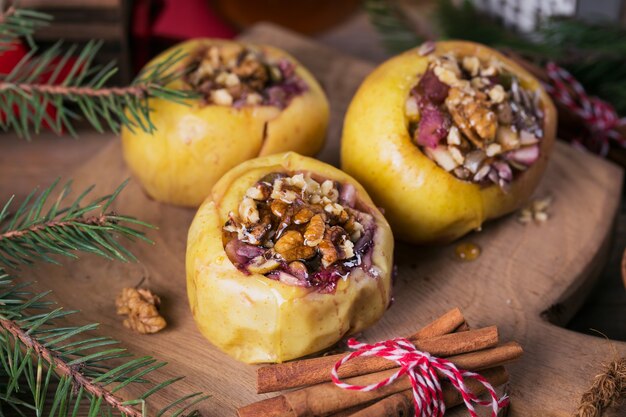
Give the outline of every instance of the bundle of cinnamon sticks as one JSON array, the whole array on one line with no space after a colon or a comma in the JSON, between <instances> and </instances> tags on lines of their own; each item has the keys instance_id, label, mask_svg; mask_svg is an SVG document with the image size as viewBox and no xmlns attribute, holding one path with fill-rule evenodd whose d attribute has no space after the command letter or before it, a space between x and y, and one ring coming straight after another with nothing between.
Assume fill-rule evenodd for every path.
<instances>
[{"instance_id":1,"label":"bundle of cinnamon sticks","mask_svg":"<svg viewBox=\"0 0 626 417\"><path fill-rule=\"evenodd\" d=\"M310 417L314 416L393 417L410 415L413 411L413 395L410 382L406 374L389 385L369 392L348 391L338 387L331 380L331 368L346 355L338 354L260 367L257 372L257 393L264 393L294 389L275 397L259 401L238 409L238 417ZM503 365L520 357L524 350L515 342L500 344L498 332L495 326L471 330L459 309L453 309L407 338L419 349L438 357L445 357L460 369L478 371L494 387L505 384L508 380L508 375ZM352 385L368 385L382 380L397 372L398 364L376 356L362 356L345 363L339 370L339 377ZM444 400L447 408L463 403L460 394L442 377ZM484 392L484 387L472 379L465 382L473 393L479 395Z\"/></svg>"}]
</instances>

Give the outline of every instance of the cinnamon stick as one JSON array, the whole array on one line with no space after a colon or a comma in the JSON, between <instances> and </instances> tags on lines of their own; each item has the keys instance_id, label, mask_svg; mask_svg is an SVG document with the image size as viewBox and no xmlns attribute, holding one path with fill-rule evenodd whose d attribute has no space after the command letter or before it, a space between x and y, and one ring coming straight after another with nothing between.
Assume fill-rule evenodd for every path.
<instances>
[{"instance_id":1,"label":"cinnamon stick","mask_svg":"<svg viewBox=\"0 0 626 417\"><path fill-rule=\"evenodd\" d=\"M358 392L345 390L337 387L331 382L323 383L287 393L271 399L262 401L243 407L238 410L239 417L259 417L263 416L280 417L325 416L397 393L412 389L408 377L402 376L390 385L370 392ZM490 368L514 359L521 354L521 349L517 343L512 342L502 346L458 356L454 363L461 368L471 370ZM346 382L357 385L368 385L387 378L397 371L393 369L366 375L350 378Z\"/></svg>"},{"instance_id":2,"label":"cinnamon stick","mask_svg":"<svg viewBox=\"0 0 626 417\"><path fill-rule=\"evenodd\" d=\"M330 415L327 417L348 417L376 403L376 401L372 401L372 402L361 404L358 405L338 412Z\"/></svg>"},{"instance_id":3,"label":"cinnamon stick","mask_svg":"<svg viewBox=\"0 0 626 417\"><path fill-rule=\"evenodd\" d=\"M408 416L414 414L414 402L413 393L410 389L390 396L379 401L353 414L347 414L351 417L395 417ZM504 367L497 367L483 371L482 375L494 387L502 385L507 382L509 377ZM449 408L463 403L463 399L458 391L452 387L450 383L446 381L442 385L444 404ZM476 395L480 395L486 392L485 387L477 381L472 379L467 379L465 383L468 389Z\"/></svg>"},{"instance_id":4,"label":"cinnamon stick","mask_svg":"<svg viewBox=\"0 0 626 417\"><path fill-rule=\"evenodd\" d=\"M456 332L462 332L467 331L471 329L468 323L467 322L463 322L455 331Z\"/></svg>"},{"instance_id":5,"label":"cinnamon stick","mask_svg":"<svg viewBox=\"0 0 626 417\"><path fill-rule=\"evenodd\" d=\"M523 350L521 346L516 342L509 342L500 346L475 352L466 353L447 358L460 369L471 370L475 371L506 364L511 362L522 356Z\"/></svg>"},{"instance_id":6,"label":"cinnamon stick","mask_svg":"<svg viewBox=\"0 0 626 417\"><path fill-rule=\"evenodd\" d=\"M316 384L330 380L330 369L347 354L338 354L315 358L261 367L257 371L257 393L264 393L283 390ZM498 332L495 326L484 328L422 339L417 338L424 332L419 332L412 336L410 340L418 350L425 351L435 356L446 357L462 353L470 352L492 347L498 345ZM395 363L379 357L360 357L352 360L343 365L339 371L339 377L349 377L367 374L396 367Z\"/></svg>"},{"instance_id":7,"label":"cinnamon stick","mask_svg":"<svg viewBox=\"0 0 626 417\"><path fill-rule=\"evenodd\" d=\"M451 333L457 329L465 323L465 319L462 314L459 308L454 308L424 327L422 329L407 338L422 339L443 335L446 334Z\"/></svg>"}]
</instances>

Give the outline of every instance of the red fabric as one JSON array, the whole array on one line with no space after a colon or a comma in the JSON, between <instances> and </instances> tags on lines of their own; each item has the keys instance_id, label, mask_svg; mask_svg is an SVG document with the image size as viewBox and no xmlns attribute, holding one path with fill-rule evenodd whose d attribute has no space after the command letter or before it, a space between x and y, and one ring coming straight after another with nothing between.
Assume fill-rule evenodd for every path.
<instances>
[{"instance_id":1,"label":"red fabric","mask_svg":"<svg viewBox=\"0 0 626 417\"><path fill-rule=\"evenodd\" d=\"M236 31L221 19L211 8L208 0L162 0L163 6L160 13L156 19L153 26L152 31L153 36L166 38L183 40L198 37L232 38L236 35Z\"/></svg>"},{"instance_id":2,"label":"red fabric","mask_svg":"<svg viewBox=\"0 0 626 417\"><path fill-rule=\"evenodd\" d=\"M26 47L20 42L15 42L9 46L10 49L0 52L0 74L9 74L16 64L26 55L27 51Z\"/></svg>"},{"instance_id":3,"label":"red fabric","mask_svg":"<svg viewBox=\"0 0 626 417\"><path fill-rule=\"evenodd\" d=\"M135 0L131 20L131 33L133 44L133 61L135 70L139 71L148 61L153 56L170 46L188 39L200 37L231 38L235 36L237 32L234 28L220 18L212 9L208 0Z\"/></svg>"},{"instance_id":4,"label":"red fabric","mask_svg":"<svg viewBox=\"0 0 626 417\"><path fill-rule=\"evenodd\" d=\"M0 74L4 75L9 74L18 63L27 55L28 51L22 42L14 42L11 48L0 53ZM54 83L58 84L63 82L69 73L76 60L72 57L61 70ZM54 71L60 60L56 59L51 62L50 69L42 74L36 82L45 83L49 81ZM53 120L57 115L56 109L52 104L48 104L46 108L46 112ZM14 114L19 116L19 108L14 105L13 110ZM7 116L2 112L0 112L0 120L5 121ZM48 129L51 127L45 120L41 126Z\"/></svg>"}]
</instances>

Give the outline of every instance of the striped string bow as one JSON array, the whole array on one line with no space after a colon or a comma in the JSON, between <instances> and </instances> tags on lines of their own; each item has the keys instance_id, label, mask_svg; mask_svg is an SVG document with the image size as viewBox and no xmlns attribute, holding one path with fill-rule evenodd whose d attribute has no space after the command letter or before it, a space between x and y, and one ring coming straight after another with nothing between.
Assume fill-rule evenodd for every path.
<instances>
[{"instance_id":1,"label":"striped string bow","mask_svg":"<svg viewBox=\"0 0 626 417\"><path fill-rule=\"evenodd\" d=\"M597 97L589 96L582 85L567 71L553 62L549 62L546 66L547 74L550 80L550 84L545 84L546 89L556 101L563 105L583 120L590 130L592 135L588 143L584 143L579 140L573 142L578 146L598 153L603 156L607 156L612 141L622 147L626 147L626 139L618 129L626 123L626 118L620 118L613 106L609 103Z\"/></svg>"},{"instance_id":2,"label":"striped string bow","mask_svg":"<svg viewBox=\"0 0 626 417\"><path fill-rule=\"evenodd\" d=\"M451 362L444 359L434 357L426 352L419 351L411 342L403 338L398 338L369 345L353 339L348 340L348 346L352 349L356 349L336 363L331 372L333 382L339 387L348 390L367 392L372 391L391 384L403 375L407 375L411 382L414 400L415 417L440 417L444 416L446 409L443 398L443 392L437 371L447 378L453 387L458 390L471 416L477 417L474 404L491 407L492 411L492 417L497 417L499 411L508 405L509 399L505 394L499 399L491 384L484 378L477 373L459 369ZM401 367L398 371L389 377L371 385L362 386L349 384L341 381L338 375L338 371L342 365L350 360L360 356L378 356L395 362ZM489 400L482 400L472 393L465 385L465 378L473 379L481 383L485 388L489 396Z\"/></svg>"}]
</instances>

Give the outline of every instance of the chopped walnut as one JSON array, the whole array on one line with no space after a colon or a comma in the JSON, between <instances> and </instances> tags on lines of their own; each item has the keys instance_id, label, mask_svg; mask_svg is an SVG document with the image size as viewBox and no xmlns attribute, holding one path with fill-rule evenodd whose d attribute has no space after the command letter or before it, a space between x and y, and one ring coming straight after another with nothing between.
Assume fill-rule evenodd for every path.
<instances>
[{"instance_id":1,"label":"chopped walnut","mask_svg":"<svg viewBox=\"0 0 626 417\"><path fill-rule=\"evenodd\" d=\"M247 105L273 105L284 109L293 98L307 90L307 85L296 73L294 63L286 59L272 59L266 55L264 51L252 46L236 45L214 45L207 48L203 47L194 53L188 65L189 71L184 79L190 87L202 94L207 103L223 106L232 106L237 108Z\"/></svg>"},{"instance_id":2,"label":"chopped walnut","mask_svg":"<svg viewBox=\"0 0 626 417\"><path fill-rule=\"evenodd\" d=\"M360 265L363 257L371 248L372 230L376 225L371 215L356 208L355 190L351 184L341 185L330 179L318 180L308 173L296 173L290 176L272 172L247 190L239 205L237 213L232 213L223 228L225 249L229 257L237 267L251 273L262 274L290 285L332 287L337 280L348 273L350 269Z\"/></svg>"},{"instance_id":3,"label":"chopped walnut","mask_svg":"<svg viewBox=\"0 0 626 417\"><path fill-rule=\"evenodd\" d=\"M315 212L309 207L303 207L302 209L298 210L298 211L294 217L293 222L296 224L304 224L309 222L315 214Z\"/></svg>"},{"instance_id":4,"label":"chopped walnut","mask_svg":"<svg viewBox=\"0 0 626 417\"><path fill-rule=\"evenodd\" d=\"M543 112L539 107L538 93L524 89L515 75L507 72L503 64L496 59L482 60L475 56L456 56L453 52L442 55L428 54L428 66L406 100L404 106L410 137L433 162L460 180L473 182L481 185L496 184L506 193L515 174L524 171L539 158L541 140L543 136L542 123ZM329 205L327 212L333 210Z\"/></svg>"},{"instance_id":5,"label":"chopped walnut","mask_svg":"<svg viewBox=\"0 0 626 417\"><path fill-rule=\"evenodd\" d=\"M275 244L274 249L285 261L289 262L301 259L309 259L315 255L315 250L309 246L304 244L304 238L300 232L293 230L288 230Z\"/></svg>"},{"instance_id":6,"label":"chopped walnut","mask_svg":"<svg viewBox=\"0 0 626 417\"><path fill-rule=\"evenodd\" d=\"M151 334L159 331L166 327L166 320L159 314L160 298L150 290L146 289L124 288L116 299L117 314L129 316L123 321L123 326L142 334Z\"/></svg>"},{"instance_id":7,"label":"chopped walnut","mask_svg":"<svg viewBox=\"0 0 626 417\"><path fill-rule=\"evenodd\" d=\"M480 66L480 62L478 58L474 56L467 56L463 58L462 63L464 69L473 77L474 77L479 74Z\"/></svg>"},{"instance_id":8,"label":"chopped walnut","mask_svg":"<svg viewBox=\"0 0 626 417\"><path fill-rule=\"evenodd\" d=\"M497 116L490 108L488 103L484 95L471 95L461 89L455 88L451 88L446 102L446 106L452 117L456 125L475 146L481 148L485 147L485 142L492 140L495 136L497 125Z\"/></svg>"},{"instance_id":9,"label":"chopped walnut","mask_svg":"<svg viewBox=\"0 0 626 417\"><path fill-rule=\"evenodd\" d=\"M258 184L254 187L252 187L247 190L246 195L246 196L255 200L264 200L268 198L270 194L270 190L267 184Z\"/></svg>"},{"instance_id":10,"label":"chopped walnut","mask_svg":"<svg viewBox=\"0 0 626 417\"><path fill-rule=\"evenodd\" d=\"M496 85L488 91L489 98L490 98L492 103L496 103L497 104L502 103L506 96L504 89L501 85Z\"/></svg>"},{"instance_id":11,"label":"chopped walnut","mask_svg":"<svg viewBox=\"0 0 626 417\"><path fill-rule=\"evenodd\" d=\"M239 206L239 214L243 221L247 224L252 224L256 223L260 220L259 213L257 209L255 201L252 199L247 197L242 200Z\"/></svg>"},{"instance_id":12,"label":"chopped walnut","mask_svg":"<svg viewBox=\"0 0 626 417\"><path fill-rule=\"evenodd\" d=\"M267 259L262 256L258 256L253 259L248 266L248 270L253 273L265 274L270 272L276 269L280 266L280 262L275 259Z\"/></svg>"},{"instance_id":13,"label":"chopped walnut","mask_svg":"<svg viewBox=\"0 0 626 417\"><path fill-rule=\"evenodd\" d=\"M324 237L318 246L321 254L322 254L322 264L326 267L331 265L337 261L339 257L337 249L332 241L328 237Z\"/></svg>"},{"instance_id":14,"label":"chopped walnut","mask_svg":"<svg viewBox=\"0 0 626 417\"><path fill-rule=\"evenodd\" d=\"M541 223L546 222L550 216L548 211L552 203L552 196L546 196L546 197L535 199L531 201L528 205L521 209L518 213L517 220L523 224L527 224L532 222Z\"/></svg>"},{"instance_id":15,"label":"chopped walnut","mask_svg":"<svg viewBox=\"0 0 626 417\"><path fill-rule=\"evenodd\" d=\"M309 223L306 228L304 235L306 245L313 247L318 246L322 240L324 236L325 227L325 223L323 217L319 214L317 214L311 218Z\"/></svg>"}]
</instances>

